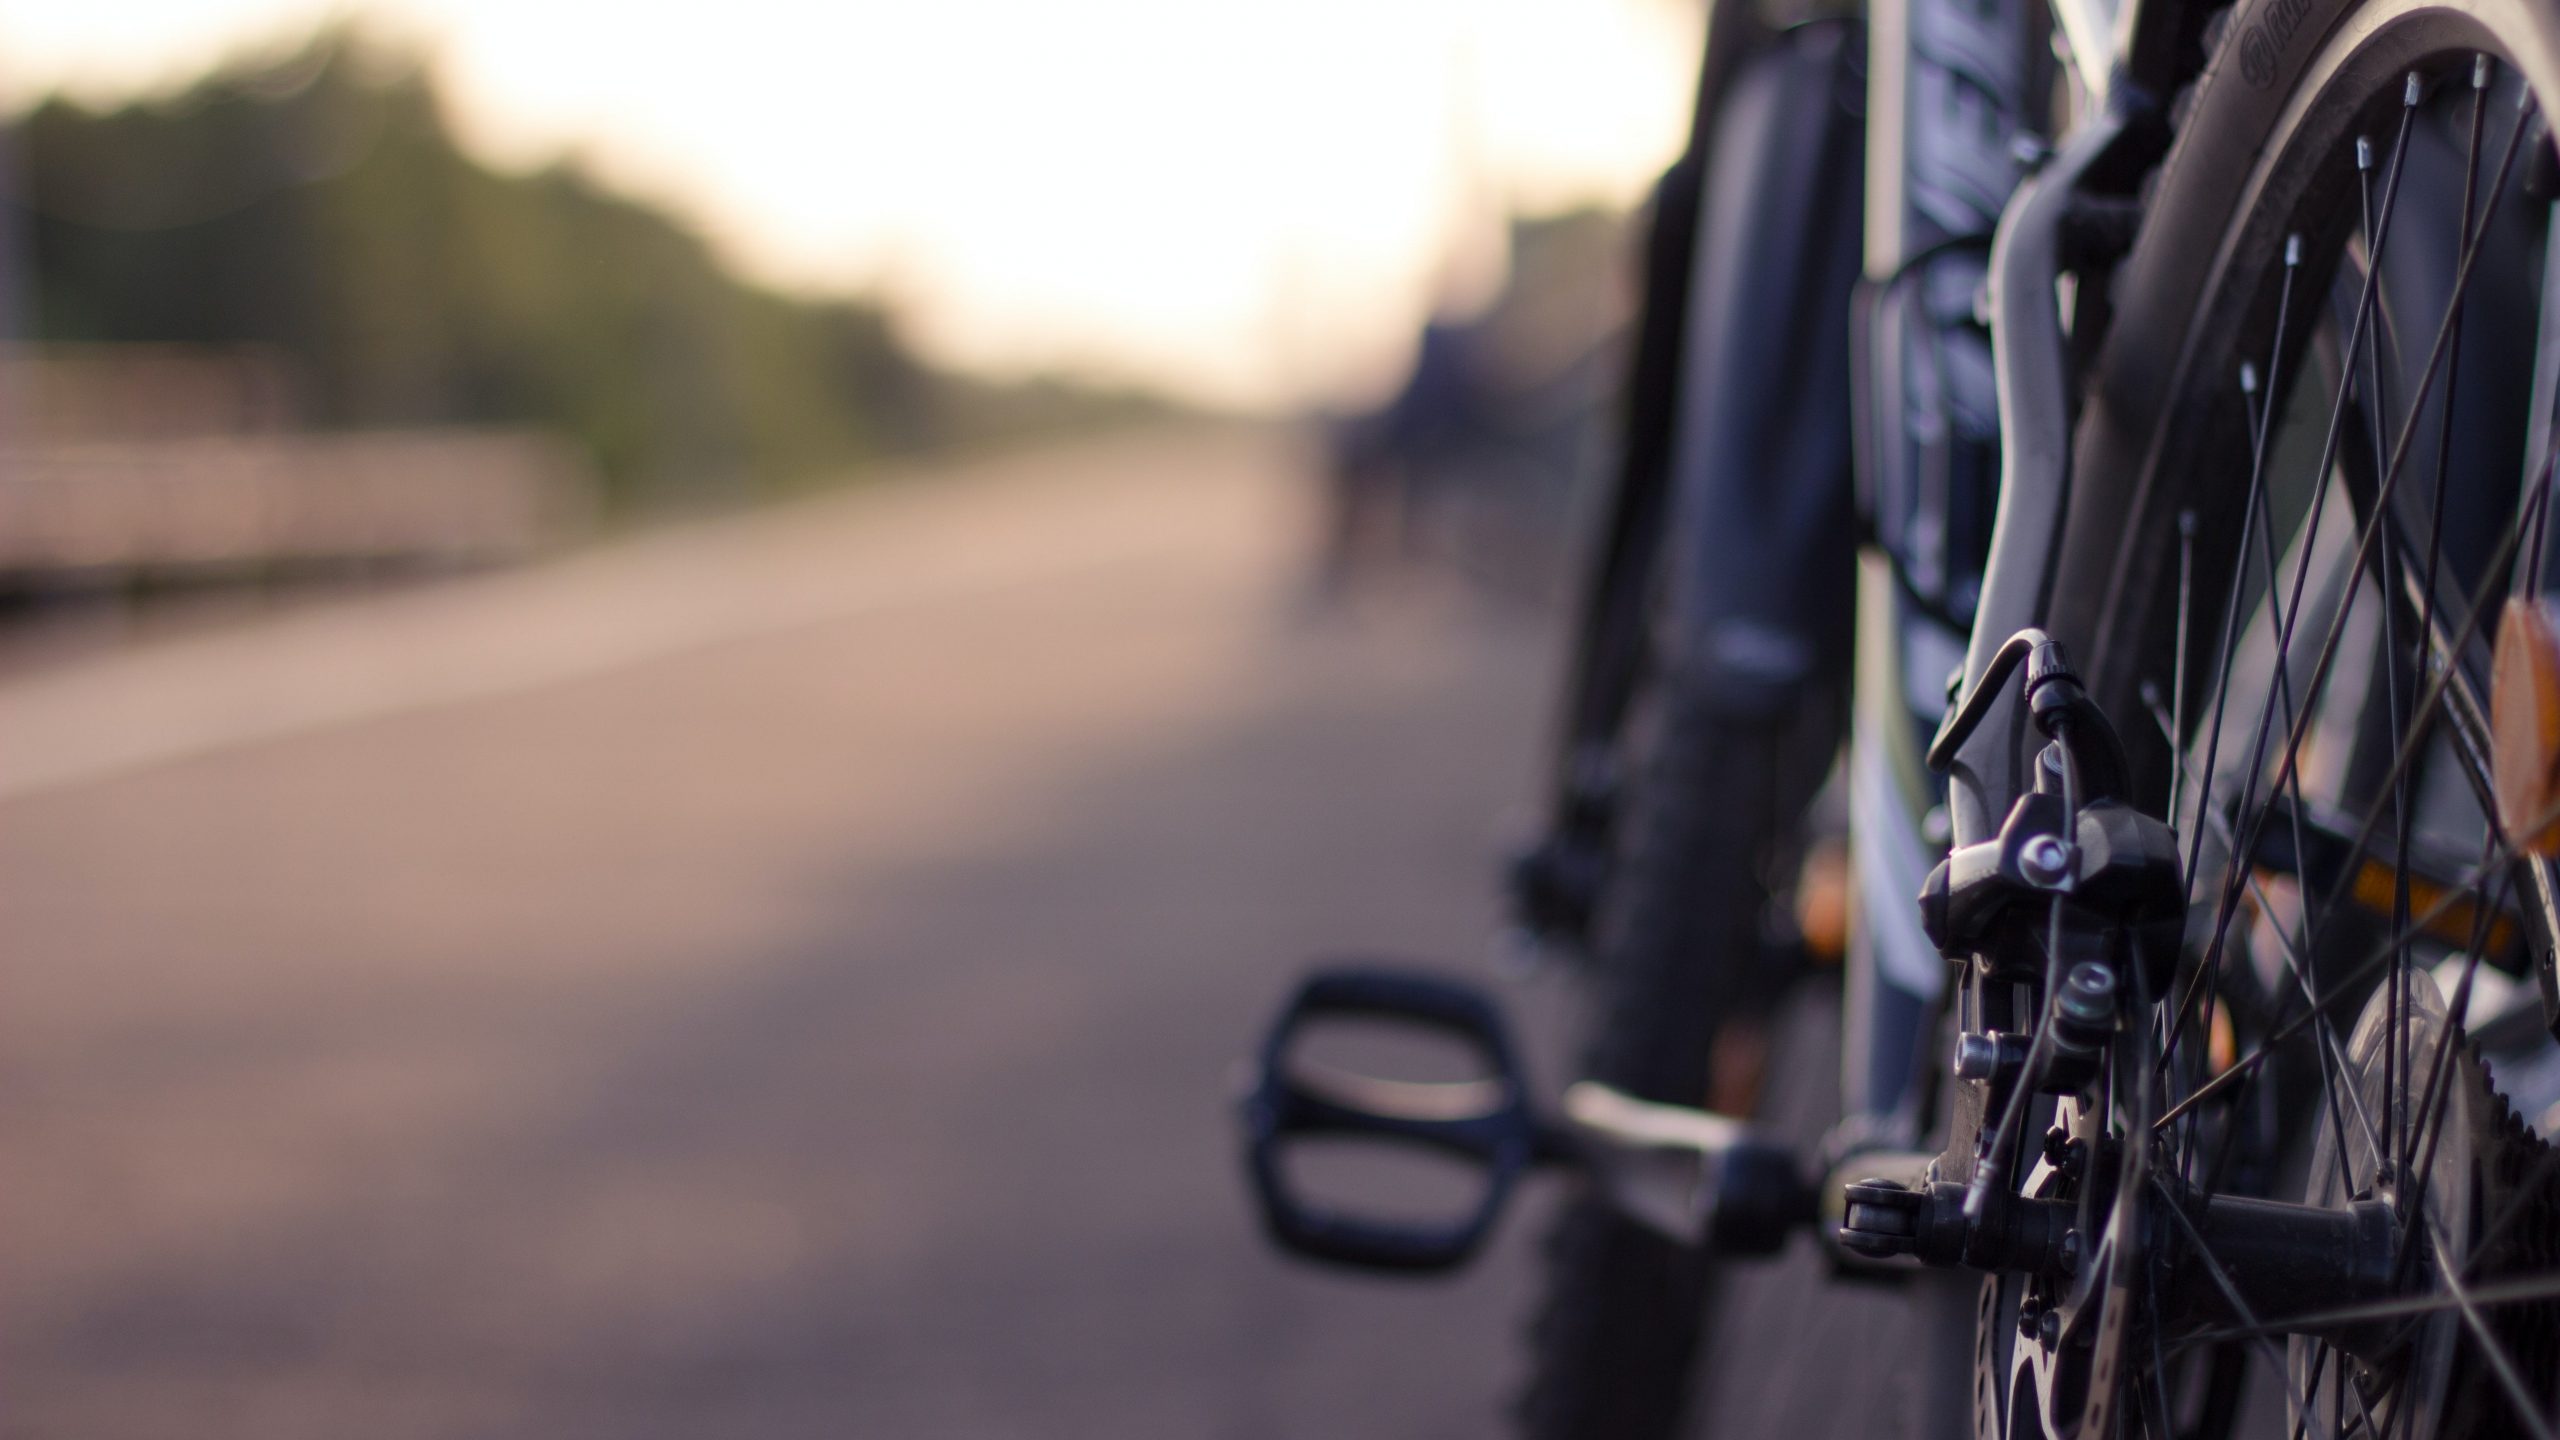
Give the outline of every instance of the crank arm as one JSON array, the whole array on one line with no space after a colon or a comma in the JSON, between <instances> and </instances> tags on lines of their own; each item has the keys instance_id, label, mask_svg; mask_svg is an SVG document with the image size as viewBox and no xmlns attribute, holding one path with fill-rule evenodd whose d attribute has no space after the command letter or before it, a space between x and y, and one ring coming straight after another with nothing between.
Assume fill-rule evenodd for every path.
<instances>
[{"instance_id":1,"label":"crank arm","mask_svg":"<svg viewBox=\"0 0 2560 1440\"><path fill-rule=\"evenodd\" d=\"M1765 1256L1779 1251L1794 1228L1814 1219L1814 1198L1789 1151L1754 1135L1745 1122L1708 1111L1643 1101L1593 1081L1568 1086L1562 1099L1567 1141L1619 1211L1678 1243L1733 1256Z\"/></svg>"}]
</instances>

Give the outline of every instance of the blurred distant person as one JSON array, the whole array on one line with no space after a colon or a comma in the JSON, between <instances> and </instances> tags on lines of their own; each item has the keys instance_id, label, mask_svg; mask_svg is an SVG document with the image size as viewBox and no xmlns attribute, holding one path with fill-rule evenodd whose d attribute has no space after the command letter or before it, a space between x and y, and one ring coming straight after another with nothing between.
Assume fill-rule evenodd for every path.
<instances>
[{"instance_id":1,"label":"blurred distant person","mask_svg":"<svg viewBox=\"0 0 2560 1440\"><path fill-rule=\"evenodd\" d=\"M1547 592L1562 551L1574 481L1616 377L1614 338L1624 322L1623 221L1600 211L1513 220L1505 282L1489 303L1452 292L1420 333L1410 368L1393 396L1372 412L1336 419L1328 429L1326 517L1315 582L1321 595L1333 595L1383 569L1423 560L1454 566L1495 589L1536 596Z\"/></svg>"},{"instance_id":2,"label":"blurred distant person","mask_svg":"<svg viewBox=\"0 0 2560 1440\"><path fill-rule=\"evenodd\" d=\"M1408 562L1420 552L1421 516L1429 475L1458 460L1484 429L1485 386L1475 356L1474 327L1437 318L1423 327L1413 367L1396 395L1375 411L1336 420L1329 436L1329 513L1319 581L1328 593L1339 593L1372 565Z\"/></svg>"}]
</instances>

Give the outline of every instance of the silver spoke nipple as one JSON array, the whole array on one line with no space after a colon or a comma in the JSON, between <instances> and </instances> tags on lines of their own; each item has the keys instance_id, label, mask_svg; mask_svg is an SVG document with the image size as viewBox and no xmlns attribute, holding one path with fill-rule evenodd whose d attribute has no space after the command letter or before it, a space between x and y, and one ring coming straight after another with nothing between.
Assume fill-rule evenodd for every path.
<instances>
[{"instance_id":1,"label":"silver spoke nipple","mask_svg":"<svg viewBox=\"0 0 2560 1440\"><path fill-rule=\"evenodd\" d=\"M2422 77L2418 71L2413 70L2407 73L2404 89L2404 107L2415 107L2419 102L2422 84Z\"/></svg>"},{"instance_id":2,"label":"silver spoke nipple","mask_svg":"<svg viewBox=\"0 0 2560 1440\"><path fill-rule=\"evenodd\" d=\"M2287 238L2284 262L2288 269L2299 265L2301 257L2302 242L2299 232L2289 233Z\"/></svg>"},{"instance_id":3,"label":"silver spoke nipple","mask_svg":"<svg viewBox=\"0 0 2560 1440\"><path fill-rule=\"evenodd\" d=\"M2258 375L2253 363L2245 360L2240 364L2239 379L2244 395L2254 396L2258 389Z\"/></svg>"},{"instance_id":4,"label":"silver spoke nipple","mask_svg":"<svg viewBox=\"0 0 2560 1440\"><path fill-rule=\"evenodd\" d=\"M2355 163L2359 171L2371 171L2374 163L2374 151L2370 137L2359 135L2355 142Z\"/></svg>"},{"instance_id":5,"label":"silver spoke nipple","mask_svg":"<svg viewBox=\"0 0 2560 1440\"><path fill-rule=\"evenodd\" d=\"M2472 73L2472 81L2474 90L2484 90L2489 87L2493 63L2491 57L2485 53L2475 55Z\"/></svg>"}]
</instances>

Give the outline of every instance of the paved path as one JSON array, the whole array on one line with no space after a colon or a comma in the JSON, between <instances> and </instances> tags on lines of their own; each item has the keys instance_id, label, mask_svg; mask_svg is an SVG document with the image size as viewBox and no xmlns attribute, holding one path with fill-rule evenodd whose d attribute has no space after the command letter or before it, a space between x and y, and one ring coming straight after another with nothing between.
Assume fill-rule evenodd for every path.
<instances>
[{"instance_id":1,"label":"paved path","mask_svg":"<svg viewBox=\"0 0 2560 1440\"><path fill-rule=\"evenodd\" d=\"M15 1440L787 1437L1431 1440L1500 1434L1544 1200L1536 1195L1469 1276L1417 1286L1310 1273L1267 1255L1248 1224L1224 1111L1231 1066L1302 956L1351 947L1479 961L1495 920L1488 859L1516 813L1548 711L1549 629L1442 595L1313 619L1297 596L1309 490L1298 453L1272 435L1193 431L984 460L776 513L641 537L534 570L340 602L0 676L0 1436ZM1802 1245L1779 1267L1734 1277L1709 1391L1716 1435L1908 1434L1912 1370L1868 1365L1926 1324L1890 1295L1817 1289L1820 1265ZM1774 1093L1781 1123L1812 1137L1832 1105L1818 994Z\"/></svg>"},{"instance_id":2,"label":"paved path","mask_svg":"<svg viewBox=\"0 0 2560 1440\"><path fill-rule=\"evenodd\" d=\"M1312 622L1295 609L1303 483L1294 451L1267 435L1173 434L1092 444L605 548L549 567L315 609L13 676L0 686L0 1434L16 1437L1237 1437L1485 1436L1510 1369L1530 1224L1469 1279L1415 1288L1318 1277L1267 1257L1248 1229L1222 1107L1231 1063L1299 956L1352 942L1477 958L1493 920L1486 866L1544 723L1548 634L1530 622L1448 604Z\"/></svg>"}]
</instances>

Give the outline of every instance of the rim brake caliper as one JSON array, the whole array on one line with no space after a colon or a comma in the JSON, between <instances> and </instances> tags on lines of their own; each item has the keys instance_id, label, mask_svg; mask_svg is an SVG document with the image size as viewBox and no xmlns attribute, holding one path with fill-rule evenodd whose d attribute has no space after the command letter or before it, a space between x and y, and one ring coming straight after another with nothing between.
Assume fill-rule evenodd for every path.
<instances>
[{"instance_id":1,"label":"rim brake caliper","mask_svg":"<svg viewBox=\"0 0 2560 1440\"><path fill-rule=\"evenodd\" d=\"M1843 1188L1839 1242L1857 1255L2069 1279L2092 1249L2113 1204L2112 1185L2080 1184L2070 1199L2021 1192L2015 1161L2036 1096L2082 1096L2081 1116L2101 1121L2060 1148L2081 1174L2124 1173L2095 1103L2112 1045L2147 1035L2150 1004L2168 996L2182 946L2186 895L2175 830L2134 806L2120 740L2051 637L2031 629L2005 643L1930 747L1933 765L1954 754L2024 663L2020 696L2045 742L2034 763L2035 787L2014 799L1996 836L1958 848L1932 872L1920 898L1924 926L1944 956L1966 968L1976 1016L2018 1013L2008 997L2033 994L2028 1033L1981 1029L1958 1036L1951 1068L1979 1103L1956 1110L1975 1122L1919 1177L1852 1182ZM2366 1206L2337 1210L2228 1196L2188 1197L2166 1176L2147 1190L2133 1243L2159 1248L2168 1267L2162 1302L2181 1315L2229 1314L2233 1295L2263 1314L2369 1301L2389 1289L2394 1237ZM2201 1283L2178 1236L2207 1236L2225 1261L2212 1284Z\"/></svg>"}]
</instances>

